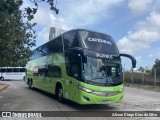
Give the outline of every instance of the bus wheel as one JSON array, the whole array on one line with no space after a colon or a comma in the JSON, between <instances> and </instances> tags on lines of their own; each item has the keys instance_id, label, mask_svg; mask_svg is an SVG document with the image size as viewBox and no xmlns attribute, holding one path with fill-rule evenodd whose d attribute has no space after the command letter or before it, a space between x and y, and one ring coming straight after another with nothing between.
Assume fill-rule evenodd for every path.
<instances>
[{"instance_id":1,"label":"bus wheel","mask_svg":"<svg viewBox=\"0 0 160 120\"><path fill-rule=\"evenodd\" d=\"M4 81L4 77L0 77L1 81Z\"/></svg>"},{"instance_id":2,"label":"bus wheel","mask_svg":"<svg viewBox=\"0 0 160 120\"><path fill-rule=\"evenodd\" d=\"M32 80L29 80L29 89L33 89L32 82Z\"/></svg>"},{"instance_id":3,"label":"bus wheel","mask_svg":"<svg viewBox=\"0 0 160 120\"><path fill-rule=\"evenodd\" d=\"M57 92L57 97L59 102L63 103L64 101L63 94L63 90L61 86L59 86Z\"/></svg>"}]
</instances>

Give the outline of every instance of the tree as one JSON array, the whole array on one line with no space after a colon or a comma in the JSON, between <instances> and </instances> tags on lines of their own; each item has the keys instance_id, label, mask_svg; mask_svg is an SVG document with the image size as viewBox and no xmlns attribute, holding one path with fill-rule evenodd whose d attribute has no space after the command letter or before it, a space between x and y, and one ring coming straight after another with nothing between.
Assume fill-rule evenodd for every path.
<instances>
[{"instance_id":1,"label":"tree","mask_svg":"<svg viewBox=\"0 0 160 120\"><path fill-rule=\"evenodd\" d=\"M20 4L13 0L1 0L0 3L0 45L0 66L20 66L18 65L24 66L26 62L31 54L31 52L30 48L34 46L35 46L35 39L33 27L36 24L31 24L28 22L24 23L21 16L22 12L19 8L20 8Z\"/></svg>"},{"instance_id":2,"label":"tree","mask_svg":"<svg viewBox=\"0 0 160 120\"><path fill-rule=\"evenodd\" d=\"M159 76L160 76L160 60L158 58L157 60L156 58L155 63L153 66L152 70L152 74L154 74L154 69L156 69L156 75Z\"/></svg>"},{"instance_id":3,"label":"tree","mask_svg":"<svg viewBox=\"0 0 160 120\"><path fill-rule=\"evenodd\" d=\"M38 3L41 2L45 2L49 3L51 7L50 9L56 11L56 13L58 13L58 9L55 8L53 2L53 0L30 0L31 2L35 4L35 8L26 7L24 11L20 10L20 6L23 4L23 0L0 0L0 46L0 67L5 66L25 66L25 65L29 58L32 53L32 51L30 50L34 45L35 47L35 32L33 29L36 24L35 23L33 24L29 23L30 20L34 18L34 14L36 14L38 7ZM23 18L27 18L26 22L24 22Z\"/></svg>"},{"instance_id":4,"label":"tree","mask_svg":"<svg viewBox=\"0 0 160 120\"><path fill-rule=\"evenodd\" d=\"M50 10L55 11L57 15L59 13L59 9L56 8L57 0L56 1L55 5L54 2L54 0L30 0L30 2L31 2L36 6L34 8L30 8L30 7L25 8L25 13L23 14L25 18L26 16L29 21L33 19L34 17L34 13L35 15L38 9L38 4L41 2L45 2L49 4L50 6ZM21 3L24 1L20 0L18 1Z\"/></svg>"}]
</instances>

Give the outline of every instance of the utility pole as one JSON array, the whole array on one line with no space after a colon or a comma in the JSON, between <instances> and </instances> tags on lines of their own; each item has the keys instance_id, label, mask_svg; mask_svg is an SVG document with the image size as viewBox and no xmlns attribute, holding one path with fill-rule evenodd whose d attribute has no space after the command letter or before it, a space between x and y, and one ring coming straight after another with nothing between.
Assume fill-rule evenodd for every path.
<instances>
[{"instance_id":1,"label":"utility pole","mask_svg":"<svg viewBox=\"0 0 160 120\"><path fill-rule=\"evenodd\" d=\"M131 80L132 78L132 85L134 82L134 77L133 72L133 68L131 68L132 75Z\"/></svg>"},{"instance_id":2,"label":"utility pole","mask_svg":"<svg viewBox=\"0 0 160 120\"><path fill-rule=\"evenodd\" d=\"M154 86L156 86L156 68L154 66Z\"/></svg>"},{"instance_id":3,"label":"utility pole","mask_svg":"<svg viewBox=\"0 0 160 120\"><path fill-rule=\"evenodd\" d=\"M142 70L142 84L144 84L144 68L142 68L141 72Z\"/></svg>"}]
</instances>

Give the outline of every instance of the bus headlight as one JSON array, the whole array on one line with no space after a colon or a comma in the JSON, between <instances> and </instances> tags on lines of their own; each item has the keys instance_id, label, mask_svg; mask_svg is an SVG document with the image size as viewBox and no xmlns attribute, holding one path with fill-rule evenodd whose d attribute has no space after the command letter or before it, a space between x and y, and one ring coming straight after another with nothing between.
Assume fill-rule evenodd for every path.
<instances>
[{"instance_id":1,"label":"bus headlight","mask_svg":"<svg viewBox=\"0 0 160 120\"><path fill-rule=\"evenodd\" d=\"M89 89L88 89L81 86L78 86L80 90L81 89L83 91L84 91L88 93L92 93L94 91Z\"/></svg>"}]
</instances>

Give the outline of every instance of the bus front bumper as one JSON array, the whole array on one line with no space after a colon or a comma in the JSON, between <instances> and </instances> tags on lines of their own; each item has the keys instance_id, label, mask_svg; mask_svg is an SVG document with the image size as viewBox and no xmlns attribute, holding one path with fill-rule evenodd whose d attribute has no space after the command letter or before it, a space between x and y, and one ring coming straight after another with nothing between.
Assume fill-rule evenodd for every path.
<instances>
[{"instance_id":1,"label":"bus front bumper","mask_svg":"<svg viewBox=\"0 0 160 120\"><path fill-rule=\"evenodd\" d=\"M121 93L111 96L106 96L108 97L104 96L98 96L91 93L86 93L88 92L81 91L80 94L82 94L78 97L80 97L78 101L79 104L107 104L114 103L118 103L122 102L124 94L122 91Z\"/></svg>"}]
</instances>

